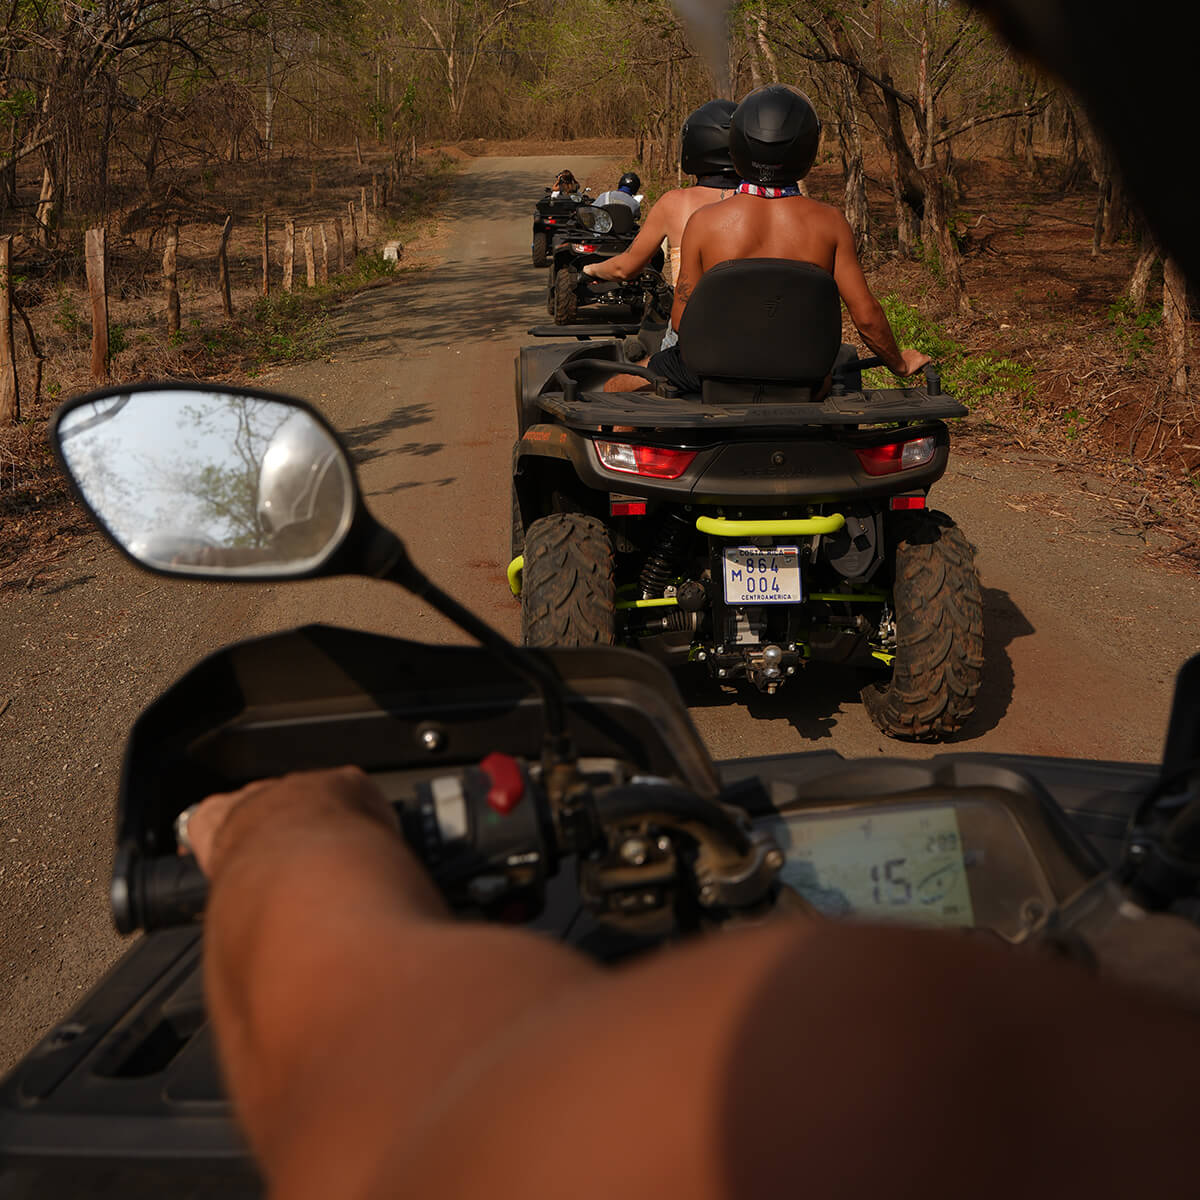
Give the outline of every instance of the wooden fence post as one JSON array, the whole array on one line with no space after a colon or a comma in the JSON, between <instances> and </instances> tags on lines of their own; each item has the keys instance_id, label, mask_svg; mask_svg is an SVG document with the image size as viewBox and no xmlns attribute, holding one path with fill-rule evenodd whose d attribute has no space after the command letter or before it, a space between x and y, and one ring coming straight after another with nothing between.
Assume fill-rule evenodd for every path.
<instances>
[{"instance_id":1,"label":"wooden fence post","mask_svg":"<svg viewBox=\"0 0 1200 1200\"><path fill-rule=\"evenodd\" d=\"M12 239L11 235L0 237L0 427L14 424L20 417L20 400L15 358L15 348L12 326L11 253Z\"/></svg>"},{"instance_id":2,"label":"wooden fence post","mask_svg":"<svg viewBox=\"0 0 1200 1200\"><path fill-rule=\"evenodd\" d=\"M285 222L285 235L283 265L283 287L285 291L291 291L293 283L295 247L295 221L290 219Z\"/></svg>"},{"instance_id":3,"label":"wooden fence post","mask_svg":"<svg viewBox=\"0 0 1200 1200\"><path fill-rule=\"evenodd\" d=\"M372 195L371 204L373 209L377 212L380 202L380 181L378 173L372 173Z\"/></svg>"},{"instance_id":4,"label":"wooden fence post","mask_svg":"<svg viewBox=\"0 0 1200 1200\"><path fill-rule=\"evenodd\" d=\"M316 281L316 274L313 229L309 226L305 226L303 233L303 243L306 267L306 281L309 288L315 287Z\"/></svg>"},{"instance_id":5,"label":"wooden fence post","mask_svg":"<svg viewBox=\"0 0 1200 1200\"><path fill-rule=\"evenodd\" d=\"M223 313L226 318L231 318L233 314L227 258L227 248L232 226L233 219L231 214L226 216L222 227L218 252L218 265L219 287L221 296Z\"/></svg>"},{"instance_id":6,"label":"wooden fence post","mask_svg":"<svg viewBox=\"0 0 1200 1200\"><path fill-rule=\"evenodd\" d=\"M173 223L167 227L163 259L163 268L167 315L167 330L169 338L177 336L180 331L180 301L177 282L178 223Z\"/></svg>"},{"instance_id":7,"label":"wooden fence post","mask_svg":"<svg viewBox=\"0 0 1200 1200\"><path fill-rule=\"evenodd\" d=\"M344 224L340 216L335 218L334 224L337 253L337 269L339 273L344 273L346 269L346 256L345 247Z\"/></svg>"},{"instance_id":8,"label":"wooden fence post","mask_svg":"<svg viewBox=\"0 0 1200 1200\"><path fill-rule=\"evenodd\" d=\"M360 188L361 225L361 229L364 240L369 237L370 229L367 201L367 190L365 186Z\"/></svg>"},{"instance_id":9,"label":"wooden fence post","mask_svg":"<svg viewBox=\"0 0 1200 1200\"><path fill-rule=\"evenodd\" d=\"M261 218L262 230L262 295L266 297L269 293L269 217L265 210Z\"/></svg>"},{"instance_id":10,"label":"wooden fence post","mask_svg":"<svg viewBox=\"0 0 1200 1200\"><path fill-rule=\"evenodd\" d=\"M321 248L319 264L319 278L321 283L329 283L329 251L326 226L323 221L320 227L320 234Z\"/></svg>"},{"instance_id":11,"label":"wooden fence post","mask_svg":"<svg viewBox=\"0 0 1200 1200\"><path fill-rule=\"evenodd\" d=\"M350 238L350 260L352 264L357 259L358 253L358 237L356 225L356 220L355 209L353 201L348 201L349 232Z\"/></svg>"},{"instance_id":12,"label":"wooden fence post","mask_svg":"<svg viewBox=\"0 0 1200 1200\"><path fill-rule=\"evenodd\" d=\"M95 380L101 380L107 375L109 356L108 310L105 274L106 258L106 229L102 226L87 230L85 236L85 265L91 305L92 327L91 376Z\"/></svg>"}]
</instances>

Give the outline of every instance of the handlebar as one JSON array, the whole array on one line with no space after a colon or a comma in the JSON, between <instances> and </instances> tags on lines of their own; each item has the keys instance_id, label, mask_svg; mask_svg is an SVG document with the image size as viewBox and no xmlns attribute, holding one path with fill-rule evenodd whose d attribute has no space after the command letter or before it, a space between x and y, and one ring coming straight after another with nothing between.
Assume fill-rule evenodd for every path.
<instances>
[{"instance_id":1,"label":"handlebar","mask_svg":"<svg viewBox=\"0 0 1200 1200\"><path fill-rule=\"evenodd\" d=\"M844 382L847 378L860 374L863 370L888 366L880 356L857 359L835 366L831 373L833 379L838 382ZM940 368L933 363L929 363L922 368L927 393L932 396L942 394Z\"/></svg>"},{"instance_id":2,"label":"handlebar","mask_svg":"<svg viewBox=\"0 0 1200 1200\"><path fill-rule=\"evenodd\" d=\"M632 830L649 827L671 847L670 862L680 864L676 892L691 892L688 904L710 910L743 910L762 904L784 859L770 836L751 831L741 811L664 781L613 782L595 788L579 778L568 802L553 806L539 776L527 764L503 754L489 754L481 763L416 785L415 798L395 804L405 841L422 862L453 909L534 916L542 907L546 879L556 873L562 856L577 854L597 908L621 918L625 893L644 894L645 886L620 853ZM129 872L130 916L121 931L154 930L189 923L203 915L209 884L193 856L169 855L133 861ZM661 896L663 906L673 904L673 892Z\"/></svg>"}]
</instances>

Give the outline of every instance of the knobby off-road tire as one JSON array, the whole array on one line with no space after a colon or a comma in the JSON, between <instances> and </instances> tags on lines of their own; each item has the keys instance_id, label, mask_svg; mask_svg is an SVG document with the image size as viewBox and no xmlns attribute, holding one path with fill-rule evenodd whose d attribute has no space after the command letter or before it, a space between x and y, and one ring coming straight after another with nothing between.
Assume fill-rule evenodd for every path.
<instances>
[{"instance_id":1,"label":"knobby off-road tire","mask_svg":"<svg viewBox=\"0 0 1200 1200\"><path fill-rule=\"evenodd\" d=\"M615 642L615 594L613 552L609 535L599 520L578 514L558 514L539 519L531 524L525 533L522 590L522 639L524 645L537 647L611 645Z\"/></svg>"},{"instance_id":2,"label":"knobby off-road tire","mask_svg":"<svg viewBox=\"0 0 1200 1200\"><path fill-rule=\"evenodd\" d=\"M957 732L973 711L984 665L982 598L972 547L948 515L932 510L898 517L891 526L894 549L893 603L897 642L891 681L869 684L861 693L867 712L878 728L887 735L904 740L935 741Z\"/></svg>"},{"instance_id":3,"label":"knobby off-road tire","mask_svg":"<svg viewBox=\"0 0 1200 1200\"><path fill-rule=\"evenodd\" d=\"M555 293L553 317L555 324L561 325L573 323L578 313L577 274L571 267L563 267L557 274L555 281Z\"/></svg>"},{"instance_id":4,"label":"knobby off-road tire","mask_svg":"<svg viewBox=\"0 0 1200 1200\"><path fill-rule=\"evenodd\" d=\"M548 239L545 231L540 231L533 234L531 251L532 265L536 268L545 268L548 264Z\"/></svg>"}]
</instances>

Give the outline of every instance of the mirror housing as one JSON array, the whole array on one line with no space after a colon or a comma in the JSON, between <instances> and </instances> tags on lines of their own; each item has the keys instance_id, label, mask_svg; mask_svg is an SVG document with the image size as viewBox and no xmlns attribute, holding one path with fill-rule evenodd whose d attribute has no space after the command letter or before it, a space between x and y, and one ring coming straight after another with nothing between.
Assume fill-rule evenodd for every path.
<instances>
[{"instance_id":1,"label":"mirror housing","mask_svg":"<svg viewBox=\"0 0 1200 1200\"><path fill-rule=\"evenodd\" d=\"M326 419L305 403L257 389L169 382L121 386L88 393L64 403L51 419L51 439L61 465L81 503L105 533L135 564L161 575L221 581L261 582L355 573L379 575L407 558L401 542L372 519L363 503L349 458Z\"/></svg>"}]
</instances>

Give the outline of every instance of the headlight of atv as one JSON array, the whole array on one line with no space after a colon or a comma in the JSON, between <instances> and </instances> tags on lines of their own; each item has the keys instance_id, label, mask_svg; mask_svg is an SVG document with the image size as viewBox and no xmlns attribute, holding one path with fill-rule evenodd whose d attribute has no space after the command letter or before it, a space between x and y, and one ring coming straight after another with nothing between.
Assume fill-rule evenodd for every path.
<instances>
[{"instance_id":1,"label":"headlight of atv","mask_svg":"<svg viewBox=\"0 0 1200 1200\"><path fill-rule=\"evenodd\" d=\"M583 227L594 233L603 235L612 231L613 225L613 216L602 208L588 206L582 206L577 212L577 220Z\"/></svg>"}]
</instances>

